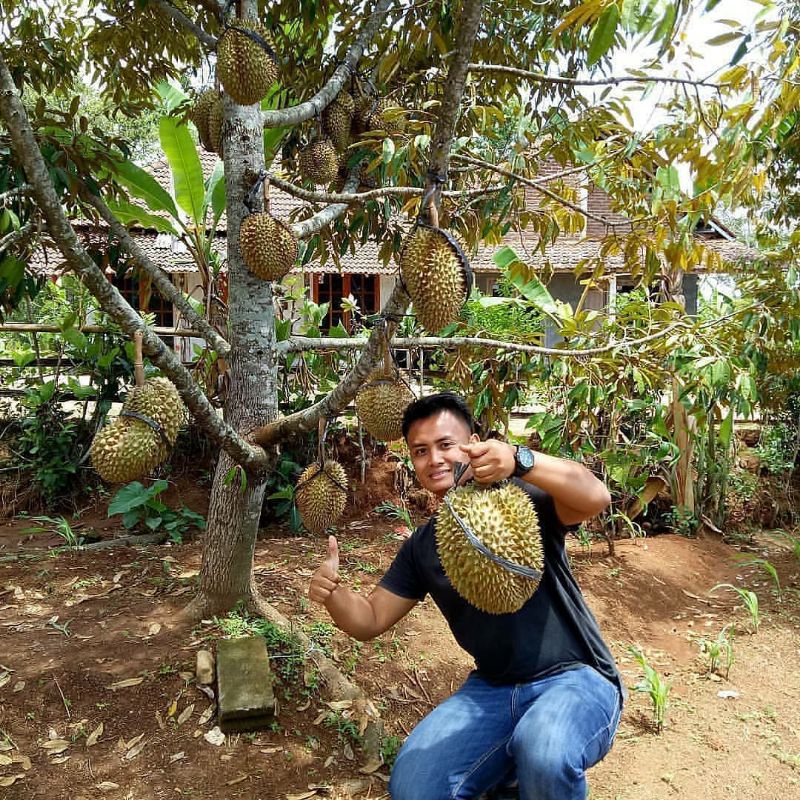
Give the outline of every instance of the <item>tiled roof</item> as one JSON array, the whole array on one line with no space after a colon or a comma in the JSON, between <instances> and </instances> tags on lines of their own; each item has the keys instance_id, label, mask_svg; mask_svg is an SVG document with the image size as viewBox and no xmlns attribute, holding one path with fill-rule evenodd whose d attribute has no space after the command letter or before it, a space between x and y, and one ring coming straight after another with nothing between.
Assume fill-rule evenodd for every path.
<instances>
[{"instance_id":1,"label":"tiled roof","mask_svg":"<svg viewBox=\"0 0 800 800\"><path fill-rule=\"evenodd\" d=\"M580 263L598 257L600 250L602 232L589 225L587 231L589 238L563 237L547 248L544 254L536 249L537 239L535 231L509 232L501 244L513 247L523 259L535 269L551 269L558 272L572 272ZM151 259L169 273L196 272L197 268L183 246L169 235L139 228L131 228L132 235ZM341 271L358 274L392 274L398 270L394 261L385 266L378 257L377 243L369 242L341 257ZM699 237L705 246L719 253L724 260L731 262L753 262L758 256L757 252L737 241L725 239L723 234L716 234L713 239L705 233ZM307 208L309 212L298 214L302 219L311 213L311 205L272 186L270 192L270 211L278 217L287 221L291 215ZM33 273L52 275L63 271L64 261L57 249L44 247L36 251L30 261L30 268ZM481 247L470 259L475 273L498 272L492 256L499 246ZM607 218L623 219L610 209L607 195L594 187L585 199L591 209ZM171 192L171 171L165 158L148 164L148 170L164 188ZM109 238L102 227L80 225L82 238L90 240L102 249ZM329 260L323 265L315 261L301 268L295 268L292 272L333 273L340 271L335 262ZM218 161L218 155L200 150L199 154L205 179L211 175ZM212 248L225 258L226 219L224 213ZM607 272L620 272L625 268L623 255L607 255L604 260ZM546 179L563 170L554 161L540 167L539 178ZM564 179L565 184L578 188L583 175L574 173ZM526 189L526 197L534 204L538 204L540 197L532 189Z\"/></svg>"}]
</instances>

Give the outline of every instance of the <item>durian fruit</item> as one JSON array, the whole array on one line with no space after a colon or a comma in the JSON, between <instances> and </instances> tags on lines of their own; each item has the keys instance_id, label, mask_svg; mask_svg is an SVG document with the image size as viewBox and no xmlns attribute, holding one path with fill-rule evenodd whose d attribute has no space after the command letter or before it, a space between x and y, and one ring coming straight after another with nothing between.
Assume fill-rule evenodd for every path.
<instances>
[{"instance_id":1,"label":"durian fruit","mask_svg":"<svg viewBox=\"0 0 800 800\"><path fill-rule=\"evenodd\" d=\"M123 406L123 412L128 411L134 412L147 416L160 426L170 447L175 444L180 426L184 422L185 411L183 403L177 390L169 379L162 377L148 379L142 386L136 386L131 389ZM159 463L167 457L170 449L159 435L159 441L161 445Z\"/></svg>"},{"instance_id":2,"label":"durian fruit","mask_svg":"<svg viewBox=\"0 0 800 800\"><path fill-rule=\"evenodd\" d=\"M538 517L527 492L512 483L504 482L487 488L472 484L450 490L447 497L454 510L475 536L494 554L516 564L541 571L544 563L543 548ZM539 584L537 580L516 574L492 561L473 547L445 502L439 509L434 525L437 549L445 573L458 594L477 608L491 614L512 613L520 609L534 593Z\"/></svg>"},{"instance_id":3,"label":"durian fruit","mask_svg":"<svg viewBox=\"0 0 800 800\"><path fill-rule=\"evenodd\" d=\"M410 403L414 401L414 395L404 382L396 377L379 377L368 382L358 391L355 400L357 414L365 429L376 439L383 441L393 441L402 437L402 423L404 411Z\"/></svg>"},{"instance_id":4,"label":"durian fruit","mask_svg":"<svg viewBox=\"0 0 800 800\"><path fill-rule=\"evenodd\" d=\"M298 165L300 173L303 179L318 185L330 183L336 179L338 172L338 155L330 138L321 138L313 141L300 150L298 154Z\"/></svg>"},{"instance_id":5,"label":"durian fruit","mask_svg":"<svg viewBox=\"0 0 800 800\"><path fill-rule=\"evenodd\" d=\"M215 104L220 100L220 96L219 92L213 89L207 89L199 94L191 112L191 118L197 129L201 145L206 150L210 152L216 152L219 148L219 140L212 137L210 130L210 117L211 111Z\"/></svg>"},{"instance_id":6,"label":"durian fruit","mask_svg":"<svg viewBox=\"0 0 800 800\"><path fill-rule=\"evenodd\" d=\"M324 131L330 139L337 151L345 151L351 143L351 126L355 105L354 97L348 92L343 89L337 96L322 112L322 126Z\"/></svg>"},{"instance_id":7,"label":"durian fruit","mask_svg":"<svg viewBox=\"0 0 800 800\"><path fill-rule=\"evenodd\" d=\"M465 272L463 250L453 244L445 233L438 228L418 225L406 239L400 257L400 269L403 282L412 300L417 317L424 328L431 332L437 332L457 319L461 307L467 298L467 282Z\"/></svg>"},{"instance_id":8,"label":"durian fruit","mask_svg":"<svg viewBox=\"0 0 800 800\"><path fill-rule=\"evenodd\" d=\"M278 280L290 271L298 257L298 241L288 226L267 212L259 212L246 217L240 229L240 246L244 262L250 272L261 279L273 281Z\"/></svg>"},{"instance_id":9,"label":"durian fruit","mask_svg":"<svg viewBox=\"0 0 800 800\"><path fill-rule=\"evenodd\" d=\"M223 103L221 94L217 92L210 106L208 114L208 148L209 152L217 152L221 158L223 155L223 149L222 132L224 117Z\"/></svg>"},{"instance_id":10,"label":"durian fruit","mask_svg":"<svg viewBox=\"0 0 800 800\"><path fill-rule=\"evenodd\" d=\"M355 100L354 110L352 117L352 131L357 134L363 133L370 129L370 120L374 110L377 106L377 98L370 94L360 94Z\"/></svg>"},{"instance_id":11,"label":"durian fruit","mask_svg":"<svg viewBox=\"0 0 800 800\"><path fill-rule=\"evenodd\" d=\"M296 504L304 526L313 533L323 533L327 528L336 523L343 513L346 502L348 482L343 465L334 460L326 459L322 467L317 463L308 466L299 478L295 491Z\"/></svg>"},{"instance_id":12,"label":"durian fruit","mask_svg":"<svg viewBox=\"0 0 800 800\"><path fill-rule=\"evenodd\" d=\"M368 130L380 130L385 132L390 135L399 134L405 132L406 126L406 121L399 111L395 110L399 106L384 98L380 98L366 121ZM387 110L392 108L392 112Z\"/></svg>"},{"instance_id":13,"label":"durian fruit","mask_svg":"<svg viewBox=\"0 0 800 800\"><path fill-rule=\"evenodd\" d=\"M121 416L105 427L95 436L90 449L91 460L95 469L106 482L121 483L140 479L146 476L160 462L163 444L158 433L146 423L133 417Z\"/></svg>"},{"instance_id":14,"label":"durian fruit","mask_svg":"<svg viewBox=\"0 0 800 800\"><path fill-rule=\"evenodd\" d=\"M278 65L274 56L275 44L268 30L257 23L239 21L237 27L251 31L265 41L272 52L267 49L244 33L234 28L228 28L219 40L217 47L217 74L226 92L240 105L250 105L260 102L278 77Z\"/></svg>"}]
</instances>

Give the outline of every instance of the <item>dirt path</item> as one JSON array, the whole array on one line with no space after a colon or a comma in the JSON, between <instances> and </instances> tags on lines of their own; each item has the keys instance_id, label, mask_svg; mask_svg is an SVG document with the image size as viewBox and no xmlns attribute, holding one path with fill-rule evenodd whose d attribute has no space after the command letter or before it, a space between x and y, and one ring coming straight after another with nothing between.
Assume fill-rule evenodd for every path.
<instances>
[{"instance_id":1,"label":"dirt path","mask_svg":"<svg viewBox=\"0 0 800 800\"><path fill-rule=\"evenodd\" d=\"M216 747L205 739L214 724L210 700L195 687L193 672L196 651L222 634L248 630L251 623L235 615L187 628L177 615L190 597L201 555L198 543L63 556L32 562L0 562L0 796L12 800L59 799L252 798L256 800L385 796L386 767L364 775L353 739L358 733L349 709L323 703L313 674L313 654L274 653L280 711L272 730L235 737ZM780 603L759 568L736 570L735 550L712 540L695 541L668 536L619 544L616 559L572 549L575 571L631 687L642 677L628 650L630 644L641 644L651 664L673 683L666 729L659 737L651 731L649 698L632 690L613 752L589 775L593 800L655 800L678 797L787 800L800 796L800 668L800 563L773 543L765 553L778 569L784 594ZM419 718L460 683L469 667L430 601L420 605L390 633L361 646L330 628L323 613L305 601L306 583L324 547L323 541L295 538L261 539L257 549L257 578L263 592L340 662L377 702L387 723L387 758ZM389 563L400 542L383 521L375 526L354 524L341 534L343 574L350 585L367 592ZM698 637L712 638L731 622L736 622L735 660L728 680L712 678L699 654ZM707 592L720 581L749 586L757 592L762 604L760 632L745 634L748 618L731 591ZM0 557L18 551L21 523L0 528ZM736 698L719 698L719 691L737 692ZM39 539L39 547L60 543Z\"/></svg>"}]
</instances>

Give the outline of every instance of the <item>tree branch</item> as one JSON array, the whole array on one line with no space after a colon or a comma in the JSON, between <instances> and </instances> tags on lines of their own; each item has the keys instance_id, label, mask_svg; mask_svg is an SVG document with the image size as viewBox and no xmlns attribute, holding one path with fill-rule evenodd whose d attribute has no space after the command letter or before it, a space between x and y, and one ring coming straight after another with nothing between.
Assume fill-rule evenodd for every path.
<instances>
[{"instance_id":1,"label":"tree branch","mask_svg":"<svg viewBox=\"0 0 800 800\"><path fill-rule=\"evenodd\" d=\"M595 214L562 197L545 186L531 179L507 169L476 158L459 154L453 154L452 159L482 168L513 179L525 185L529 186L558 203L588 218L598 222L609 228L631 226L638 220L628 220L616 222Z\"/></svg>"},{"instance_id":2,"label":"tree branch","mask_svg":"<svg viewBox=\"0 0 800 800\"><path fill-rule=\"evenodd\" d=\"M349 205L346 201L326 207L308 219L294 224L290 226L292 231L298 239L305 239L319 232L347 211ZM360 178L360 163L350 171L343 189L346 196L351 196L359 184Z\"/></svg>"},{"instance_id":3,"label":"tree branch","mask_svg":"<svg viewBox=\"0 0 800 800\"><path fill-rule=\"evenodd\" d=\"M212 51L216 50L218 39L209 34L200 26L187 17L186 15L166 0L150 0L150 2L176 21L196 36L199 41L205 45Z\"/></svg>"},{"instance_id":4,"label":"tree branch","mask_svg":"<svg viewBox=\"0 0 800 800\"><path fill-rule=\"evenodd\" d=\"M68 221L54 189L43 157L39 149L24 107L20 100L5 61L0 53L0 115L8 130L14 152L24 170L38 205L47 223L48 233L66 260L106 311L127 335L132 336L137 331L143 331L143 351L172 381L197 421L221 447L227 451L237 462L250 469L258 469L267 462L266 453L243 440L218 414L175 354L148 328L88 255Z\"/></svg>"},{"instance_id":5,"label":"tree branch","mask_svg":"<svg viewBox=\"0 0 800 800\"><path fill-rule=\"evenodd\" d=\"M685 321L677 321L654 333L637 339L627 340L623 339L603 346L576 349L564 348L551 348L540 346L479 337L460 336L446 337L396 337L391 340L391 346L396 349L406 349L415 347L453 349L464 346L484 347L512 352L516 352L563 357L582 357L598 355L622 349L636 348L651 341L660 338L677 329L689 327ZM277 349L280 354L299 352L330 350L338 351L359 349L366 346L368 340L352 338L332 338L328 339L296 336L277 344Z\"/></svg>"},{"instance_id":6,"label":"tree branch","mask_svg":"<svg viewBox=\"0 0 800 800\"><path fill-rule=\"evenodd\" d=\"M436 191L433 201L438 209L441 203L441 191L446 180L457 119L466 81L467 69L479 28L482 10L482 0L464 0L460 14L460 20L455 49L448 71L446 87L438 113L438 122L430 146L428 189L436 182Z\"/></svg>"},{"instance_id":7,"label":"tree branch","mask_svg":"<svg viewBox=\"0 0 800 800\"><path fill-rule=\"evenodd\" d=\"M138 267L149 277L159 294L176 306L187 321L202 333L203 338L221 355L227 355L231 348L228 342L199 314L194 309L188 301L159 266L153 262L131 236L125 226L117 220L113 213L101 197L86 192L83 198L98 211L125 250L129 253Z\"/></svg>"},{"instance_id":8,"label":"tree branch","mask_svg":"<svg viewBox=\"0 0 800 800\"><path fill-rule=\"evenodd\" d=\"M12 189L0 194L0 203L3 203L18 196L24 196L31 193L31 188L28 184Z\"/></svg>"},{"instance_id":9,"label":"tree branch","mask_svg":"<svg viewBox=\"0 0 800 800\"><path fill-rule=\"evenodd\" d=\"M343 61L336 69L326 84L309 100L287 109L266 111L262 113L263 126L268 128L295 126L318 115L333 101L345 84L380 26L392 0L379 0L355 41L349 48Z\"/></svg>"},{"instance_id":10,"label":"tree branch","mask_svg":"<svg viewBox=\"0 0 800 800\"><path fill-rule=\"evenodd\" d=\"M677 78L665 76L626 76L592 79L585 79L550 75L502 65L475 63L470 63L467 68L471 72L499 73L527 79L536 82L572 86L595 86L618 85L625 83L667 83L712 88L718 90L726 88L731 84L714 83L701 79L697 80Z\"/></svg>"},{"instance_id":11,"label":"tree branch","mask_svg":"<svg viewBox=\"0 0 800 800\"><path fill-rule=\"evenodd\" d=\"M347 193L323 192L305 189L274 175L268 175L271 184L290 195L309 202L342 203L352 205L387 196L422 196L426 190L422 187L396 186L389 186L358 193ZM500 191L508 185L504 183L469 189L445 191L441 194L446 197L473 197ZM586 165L583 169L587 169L595 164Z\"/></svg>"},{"instance_id":12,"label":"tree branch","mask_svg":"<svg viewBox=\"0 0 800 800\"><path fill-rule=\"evenodd\" d=\"M383 344L385 337L392 338L398 321L405 312L410 301L399 280L381 312L387 321L386 325L373 330L356 365L340 383L325 398L308 408L263 427L254 433L252 440L264 448L293 434L314 430L320 419L337 413L351 401L383 355ZM426 189L433 185L437 175L446 176L458 109L464 92L466 68L478 30L482 0L465 0L461 15L461 22L457 36L458 50L454 56L437 116L430 161L430 170ZM357 180L359 176L351 174L349 180ZM436 181L440 190L442 185Z\"/></svg>"},{"instance_id":13,"label":"tree branch","mask_svg":"<svg viewBox=\"0 0 800 800\"><path fill-rule=\"evenodd\" d=\"M334 416L349 404L383 355L384 334L382 328L375 328L367 340L362 340L363 351L356 365L326 397L308 408L273 422L255 431L252 438L255 443L265 448L295 434L305 433L315 430L320 419ZM395 286L381 313L388 319L399 318L405 313L410 301L399 282ZM396 324L390 322L387 326L390 337Z\"/></svg>"},{"instance_id":14,"label":"tree branch","mask_svg":"<svg viewBox=\"0 0 800 800\"><path fill-rule=\"evenodd\" d=\"M20 242L31 238L36 231L35 226L29 222L17 230L13 231L0 239L0 256L4 253L6 249Z\"/></svg>"}]
</instances>

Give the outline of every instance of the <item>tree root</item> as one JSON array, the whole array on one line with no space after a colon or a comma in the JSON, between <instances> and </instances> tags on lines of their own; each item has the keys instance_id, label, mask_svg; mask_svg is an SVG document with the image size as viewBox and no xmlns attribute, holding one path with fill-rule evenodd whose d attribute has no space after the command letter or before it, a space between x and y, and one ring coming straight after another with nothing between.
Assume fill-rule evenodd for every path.
<instances>
[{"instance_id":1,"label":"tree root","mask_svg":"<svg viewBox=\"0 0 800 800\"><path fill-rule=\"evenodd\" d=\"M38 560L66 553L79 554L86 551L93 551L125 546L137 546L163 543L167 538L166 532L138 535L129 535L78 546L63 546L40 551L24 551L11 555L0 557L0 563L19 561Z\"/></svg>"}]
</instances>

